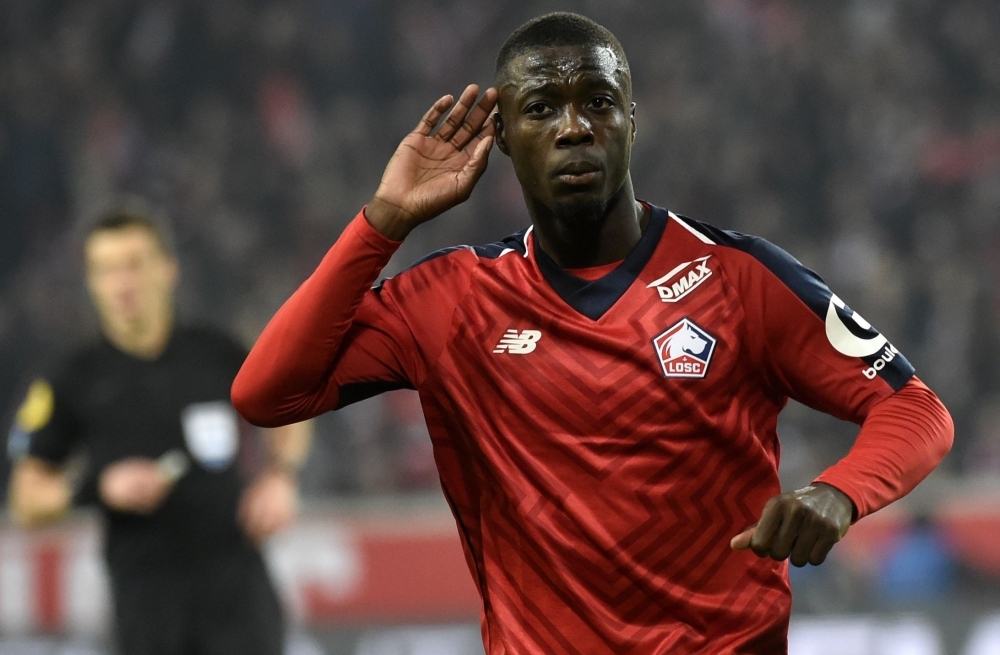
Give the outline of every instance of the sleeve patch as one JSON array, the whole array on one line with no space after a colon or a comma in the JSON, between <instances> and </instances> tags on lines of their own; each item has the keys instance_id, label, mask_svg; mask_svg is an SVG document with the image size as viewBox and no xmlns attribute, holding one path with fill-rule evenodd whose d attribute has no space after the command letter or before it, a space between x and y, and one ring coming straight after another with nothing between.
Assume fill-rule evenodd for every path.
<instances>
[{"instance_id":1,"label":"sleeve patch","mask_svg":"<svg viewBox=\"0 0 1000 655\"><path fill-rule=\"evenodd\" d=\"M685 225L704 234L720 245L742 251L751 256L767 269L816 315L824 321L826 338L834 350L845 356L858 358L868 365L860 370L867 379L881 377L895 390L901 388L915 373L914 368L892 344L868 322L833 293L819 275L806 267L785 251L764 239L718 228L681 216Z\"/></svg>"},{"instance_id":2,"label":"sleeve patch","mask_svg":"<svg viewBox=\"0 0 1000 655\"><path fill-rule=\"evenodd\" d=\"M29 433L35 432L46 426L52 418L54 406L54 393L50 384L46 380L38 379L30 385L25 399L16 414L16 423L18 428Z\"/></svg>"}]
</instances>

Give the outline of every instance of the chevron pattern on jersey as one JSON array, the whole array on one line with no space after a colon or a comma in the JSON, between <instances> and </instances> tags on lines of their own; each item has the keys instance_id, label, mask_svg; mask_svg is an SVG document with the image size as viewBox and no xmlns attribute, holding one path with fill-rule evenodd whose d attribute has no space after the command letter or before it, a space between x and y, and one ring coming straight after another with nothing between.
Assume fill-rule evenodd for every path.
<instances>
[{"instance_id":1,"label":"chevron pattern on jersey","mask_svg":"<svg viewBox=\"0 0 1000 655\"><path fill-rule=\"evenodd\" d=\"M742 303L720 274L679 303L663 304L657 292L639 280L596 321L574 311L520 256L505 255L474 276L468 296L456 307L447 346L434 368L435 383L422 392L444 486L455 513L473 574L482 591L489 633L503 636L496 653L687 652L710 651L732 634L772 644L783 639L789 599L784 565L729 550L729 539L754 521L765 500L778 491L775 419L780 408L742 356ZM664 379L652 338L685 316L717 335L717 350L705 379ZM493 349L504 334L526 330L542 333L530 354L514 356ZM706 634L718 634L721 642L706 641ZM649 279L670 269L663 263Z\"/></svg>"}]
</instances>

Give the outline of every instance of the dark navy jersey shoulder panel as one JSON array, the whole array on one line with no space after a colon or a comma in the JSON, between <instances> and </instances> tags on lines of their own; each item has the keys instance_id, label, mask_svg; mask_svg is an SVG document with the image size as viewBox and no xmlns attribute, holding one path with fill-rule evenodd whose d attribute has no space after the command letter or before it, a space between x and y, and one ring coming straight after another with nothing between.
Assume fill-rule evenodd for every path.
<instances>
[{"instance_id":1,"label":"dark navy jersey shoulder panel","mask_svg":"<svg viewBox=\"0 0 1000 655\"><path fill-rule=\"evenodd\" d=\"M820 276L806 267L785 250L762 238L734 231L721 229L681 215L677 215L679 220L718 244L740 250L752 256L775 275L820 318L825 318L828 305L833 294Z\"/></svg>"},{"instance_id":2,"label":"dark navy jersey shoulder panel","mask_svg":"<svg viewBox=\"0 0 1000 655\"><path fill-rule=\"evenodd\" d=\"M786 251L762 238L722 229L682 216L676 217L687 226L719 245L736 249L748 254L771 272L800 300L823 321L829 338L831 323L835 321L834 328L843 328L861 344L865 342L878 345L869 352L858 357L863 361L895 390L899 389L916 373L912 364L873 327L858 315L832 292L820 276L805 266Z\"/></svg>"},{"instance_id":3,"label":"dark navy jersey shoulder panel","mask_svg":"<svg viewBox=\"0 0 1000 655\"><path fill-rule=\"evenodd\" d=\"M472 246L462 245L451 246L429 253L401 271L397 275L402 275L427 263L457 252L472 251L480 258L487 259L496 259L506 252L512 250L522 255L526 252L524 241L525 235L529 228L525 228L517 233L505 237L500 241L488 244ZM382 278L373 287L376 291L380 290L385 281L392 278Z\"/></svg>"}]
</instances>

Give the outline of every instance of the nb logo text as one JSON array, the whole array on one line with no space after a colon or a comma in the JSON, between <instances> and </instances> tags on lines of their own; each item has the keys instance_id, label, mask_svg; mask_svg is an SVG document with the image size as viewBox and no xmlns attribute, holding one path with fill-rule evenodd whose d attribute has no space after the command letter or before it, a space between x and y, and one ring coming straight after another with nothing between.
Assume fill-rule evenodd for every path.
<instances>
[{"instance_id":1,"label":"nb logo text","mask_svg":"<svg viewBox=\"0 0 1000 655\"><path fill-rule=\"evenodd\" d=\"M519 332L514 329L508 329L495 348L492 352L495 354L506 352L510 354L524 355L533 352L542 336L541 332L537 330L523 330Z\"/></svg>"}]
</instances>

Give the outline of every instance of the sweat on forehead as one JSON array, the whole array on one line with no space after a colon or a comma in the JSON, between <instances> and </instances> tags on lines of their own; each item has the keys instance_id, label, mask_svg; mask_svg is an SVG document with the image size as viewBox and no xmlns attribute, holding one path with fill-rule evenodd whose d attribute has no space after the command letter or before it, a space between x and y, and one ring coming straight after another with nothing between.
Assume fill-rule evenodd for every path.
<instances>
[{"instance_id":1,"label":"sweat on forehead","mask_svg":"<svg viewBox=\"0 0 1000 655\"><path fill-rule=\"evenodd\" d=\"M591 48L565 47L541 47L525 52L511 60L504 69L502 77L498 76L495 85L500 91L506 85L523 86L532 86L538 83L548 82L553 78L562 81L567 81L575 75L592 75L597 77L616 80L626 95L630 95L630 81L628 71L610 48L602 47Z\"/></svg>"}]
</instances>

